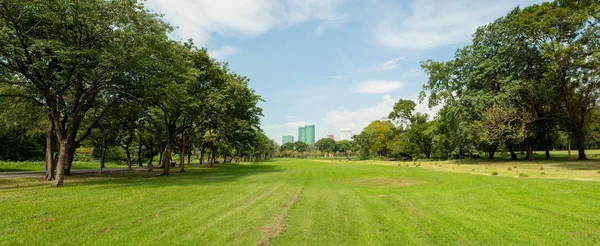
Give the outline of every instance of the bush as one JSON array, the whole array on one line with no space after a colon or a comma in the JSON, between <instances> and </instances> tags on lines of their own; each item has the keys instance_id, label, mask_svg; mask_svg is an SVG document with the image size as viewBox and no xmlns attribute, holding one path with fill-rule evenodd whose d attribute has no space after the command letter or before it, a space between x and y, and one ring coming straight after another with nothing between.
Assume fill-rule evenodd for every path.
<instances>
[{"instance_id":1,"label":"bush","mask_svg":"<svg viewBox=\"0 0 600 246\"><path fill-rule=\"evenodd\" d=\"M370 158L370 154L368 150L362 150L359 152L358 159L361 160L368 160Z\"/></svg>"},{"instance_id":2,"label":"bush","mask_svg":"<svg viewBox=\"0 0 600 246\"><path fill-rule=\"evenodd\" d=\"M507 170L510 171L513 169L510 167L509 166Z\"/></svg>"},{"instance_id":3,"label":"bush","mask_svg":"<svg viewBox=\"0 0 600 246\"><path fill-rule=\"evenodd\" d=\"M529 176L523 173L520 173L519 176L520 177L522 178L529 177Z\"/></svg>"},{"instance_id":4,"label":"bush","mask_svg":"<svg viewBox=\"0 0 600 246\"><path fill-rule=\"evenodd\" d=\"M544 175L546 173L544 172L540 172L540 175Z\"/></svg>"},{"instance_id":5,"label":"bush","mask_svg":"<svg viewBox=\"0 0 600 246\"><path fill-rule=\"evenodd\" d=\"M493 177L494 176L497 176L498 174L498 172L492 172Z\"/></svg>"},{"instance_id":6,"label":"bush","mask_svg":"<svg viewBox=\"0 0 600 246\"><path fill-rule=\"evenodd\" d=\"M74 160L77 161L88 162L92 160L93 158L93 148L89 147L81 147L75 150L75 156Z\"/></svg>"}]
</instances>

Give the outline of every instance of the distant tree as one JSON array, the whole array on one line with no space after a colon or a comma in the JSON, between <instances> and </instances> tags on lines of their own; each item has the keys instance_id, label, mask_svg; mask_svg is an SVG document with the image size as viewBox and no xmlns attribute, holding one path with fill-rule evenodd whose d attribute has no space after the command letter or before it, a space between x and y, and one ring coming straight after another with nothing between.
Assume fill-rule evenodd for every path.
<instances>
[{"instance_id":1,"label":"distant tree","mask_svg":"<svg viewBox=\"0 0 600 246\"><path fill-rule=\"evenodd\" d=\"M295 148L295 144L291 142L287 142L283 144L279 147L280 151L293 151Z\"/></svg>"},{"instance_id":2,"label":"distant tree","mask_svg":"<svg viewBox=\"0 0 600 246\"><path fill-rule=\"evenodd\" d=\"M309 150L309 145L303 142L299 141L294 143L294 149L301 155L307 151Z\"/></svg>"},{"instance_id":3,"label":"distant tree","mask_svg":"<svg viewBox=\"0 0 600 246\"><path fill-rule=\"evenodd\" d=\"M335 140L328 138L322 138L315 143L315 147L320 151L323 153L331 153L335 152L336 148L336 144Z\"/></svg>"},{"instance_id":4,"label":"distant tree","mask_svg":"<svg viewBox=\"0 0 600 246\"><path fill-rule=\"evenodd\" d=\"M344 153L345 156L347 156L349 151L351 151L352 147L352 142L348 140L341 140L336 142L335 141L336 146L335 148L337 152Z\"/></svg>"}]
</instances>

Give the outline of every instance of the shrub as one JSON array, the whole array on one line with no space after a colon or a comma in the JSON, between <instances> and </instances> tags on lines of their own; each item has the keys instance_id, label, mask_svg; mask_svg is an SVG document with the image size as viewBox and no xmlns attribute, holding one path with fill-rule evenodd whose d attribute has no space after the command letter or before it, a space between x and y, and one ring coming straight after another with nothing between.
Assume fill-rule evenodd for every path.
<instances>
[{"instance_id":1,"label":"shrub","mask_svg":"<svg viewBox=\"0 0 600 246\"><path fill-rule=\"evenodd\" d=\"M544 172L540 172L540 175L544 175L546 173Z\"/></svg>"},{"instance_id":2,"label":"shrub","mask_svg":"<svg viewBox=\"0 0 600 246\"><path fill-rule=\"evenodd\" d=\"M519 176L520 177L522 178L529 177L529 176L523 173L520 173Z\"/></svg>"},{"instance_id":3,"label":"shrub","mask_svg":"<svg viewBox=\"0 0 600 246\"><path fill-rule=\"evenodd\" d=\"M543 166L542 168L541 166L539 170L544 170Z\"/></svg>"},{"instance_id":4,"label":"shrub","mask_svg":"<svg viewBox=\"0 0 600 246\"><path fill-rule=\"evenodd\" d=\"M510 167L509 166L507 170L510 171L513 169Z\"/></svg>"},{"instance_id":5,"label":"shrub","mask_svg":"<svg viewBox=\"0 0 600 246\"><path fill-rule=\"evenodd\" d=\"M498 172L492 172L493 177L494 176L497 176L498 174Z\"/></svg>"}]
</instances>

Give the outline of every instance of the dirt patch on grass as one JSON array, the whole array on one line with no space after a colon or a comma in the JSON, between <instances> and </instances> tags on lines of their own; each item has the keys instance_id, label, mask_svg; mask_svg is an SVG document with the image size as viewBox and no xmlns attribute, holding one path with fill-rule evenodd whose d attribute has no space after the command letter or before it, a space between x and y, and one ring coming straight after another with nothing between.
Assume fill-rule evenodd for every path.
<instances>
[{"instance_id":1,"label":"dirt patch on grass","mask_svg":"<svg viewBox=\"0 0 600 246\"><path fill-rule=\"evenodd\" d=\"M114 226L112 227L106 227L102 229L101 230L96 232L95 235L99 235L107 232L113 229L115 229L118 227Z\"/></svg>"},{"instance_id":2,"label":"dirt patch on grass","mask_svg":"<svg viewBox=\"0 0 600 246\"><path fill-rule=\"evenodd\" d=\"M259 240L258 245L271 245L271 241L280 235L283 234L288 224L289 211L291 210L292 206L296 204L300 200L301 192L299 192L291 199L287 202L281 205L279 212L275 216L273 223L269 224L262 227L263 231L260 239Z\"/></svg>"},{"instance_id":3,"label":"dirt patch on grass","mask_svg":"<svg viewBox=\"0 0 600 246\"><path fill-rule=\"evenodd\" d=\"M417 185L422 184L423 182L415 180L410 179L396 178L366 178L364 179L355 179L351 180L352 183L363 186L374 187L405 187Z\"/></svg>"}]
</instances>

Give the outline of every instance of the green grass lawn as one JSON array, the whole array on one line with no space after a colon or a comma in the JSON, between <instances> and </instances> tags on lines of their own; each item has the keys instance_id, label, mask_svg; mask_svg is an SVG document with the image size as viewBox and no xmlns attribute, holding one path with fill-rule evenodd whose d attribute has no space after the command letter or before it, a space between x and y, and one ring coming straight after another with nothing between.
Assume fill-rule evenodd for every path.
<instances>
[{"instance_id":1,"label":"green grass lawn","mask_svg":"<svg viewBox=\"0 0 600 246\"><path fill-rule=\"evenodd\" d=\"M0 179L0 245L37 245L41 244L98 245L257 245L404 245L441 244L506 245L511 244L544 245L553 244L586 245L598 244L600 239L600 182L553 179L520 178L439 171L418 167L393 166L347 162L317 162L309 160L281 160L241 165L219 165L212 169L196 166L188 168L188 172L160 178L157 173L131 172L69 177L64 188L51 188L48 182L31 179Z\"/></svg>"},{"instance_id":2,"label":"green grass lawn","mask_svg":"<svg viewBox=\"0 0 600 246\"><path fill-rule=\"evenodd\" d=\"M45 161L30 161L20 162L0 161L0 172L28 171L45 171ZM74 161L72 165L72 170L83 169L99 169L99 163L91 161L89 162ZM128 167L124 164L121 164L109 162L105 163L105 168L124 168ZM137 167L137 164L133 165Z\"/></svg>"}]
</instances>

